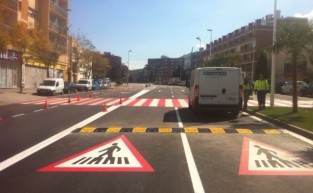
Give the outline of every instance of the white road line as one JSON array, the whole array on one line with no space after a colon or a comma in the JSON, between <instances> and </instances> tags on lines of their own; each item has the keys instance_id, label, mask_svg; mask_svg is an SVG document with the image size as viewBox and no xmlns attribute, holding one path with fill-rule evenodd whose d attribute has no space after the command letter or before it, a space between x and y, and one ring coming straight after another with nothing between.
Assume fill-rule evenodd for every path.
<instances>
[{"instance_id":1,"label":"white road line","mask_svg":"<svg viewBox=\"0 0 313 193\"><path fill-rule=\"evenodd\" d=\"M181 107L188 107L188 103L183 99L178 99L179 103L180 103Z\"/></svg>"},{"instance_id":2,"label":"white road line","mask_svg":"<svg viewBox=\"0 0 313 193\"><path fill-rule=\"evenodd\" d=\"M313 145L313 141L307 138L297 134L288 130L284 129L282 130L284 134L285 133L292 135L292 136L301 140L310 144L311 145Z\"/></svg>"},{"instance_id":3,"label":"white road line","mask_svg":"<svg viewBox=\"0 0 313 193\"><path fill-rule=\"evenodd\" d=\"M142 106L143 103L146 102L147 99L142 99L140 100L135 104L132 106Z\"/></svg>"},{"instance_id":4,"label":"white road line","mask_svg":"<svg viewBox=\"0 0 313 193\"><path fill-rule=\"evenodd\" d=\"M39 109L34 111L32 112L39 112L45 110L43 109Z\"/></svg>"},{"instance_id":5,"label":"white road line","mask_svg":"<svg viewBox=\"0 0 313 193\"><path fill-rule=\"evenodd\" d=\"M80 128L99 118L116 109L120 107L120 105L116 106L112 106L107 109L107 112L100 112L74 125L43 141L19 153L5 160L0 163L0 171L1 171L24 159L29 156L37 152L46 147L59 140L68 135L73 131L78 128ZM147 92L140 92L136 94L136 97L144 94Z\"/></svg>"},{"instance_id":6,"label":"white road line","mask_svg":"<svg viewBox=\"0 0 313 193\"><path fill-rule=\"evenodd\" d=\"M150 104L149 106L152 107L157 107L159 100L160 99L153 99L153 100Z\"/></svg>"},{"instance_id":7,"label":"white road line","mask_svg":"<svg viewBox=\"0 0 313 193\"><path fill-rule=\"evenodd\" d=\"M172 99L165 99L165 107L173 107L174 106L173 103Z\"/></svg>"},{"instance_id":8,"label":"white road line","mask_svg":"<svg viewBox=\"0 0 313 193\"><path fill-rule=\"evenodd\" d=\"M25 115L24 113L15 115L11 116L14 118L16 117L19 117Z\"/></svg>"},{"instance_id":9,"label":"white road line","mask_svg":"<svg viewBox=\"0 0 313 193\"><path fill-rule=\"evenodd\" d=\"M187 137L186 133L181 133L181 136L184 150L186 158L189 171L190 174L193 187L195 193L203 193L205 192L202 184L201 179L196 166L191 150ZM181 129L183 126L183 122L182 124L181 118L179 114L178 109L179 108L175 107L176 114L178 122L178 125Z\"/></svg>"}]
</instances>

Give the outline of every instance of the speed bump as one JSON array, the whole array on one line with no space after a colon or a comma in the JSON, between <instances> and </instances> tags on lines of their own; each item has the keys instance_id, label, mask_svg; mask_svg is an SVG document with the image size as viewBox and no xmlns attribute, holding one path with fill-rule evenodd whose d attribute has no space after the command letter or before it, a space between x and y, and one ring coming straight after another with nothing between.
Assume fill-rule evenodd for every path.
<instances>
[{"instance_id":1,"label":"speed bump","mask_svg":"<svg viewBox=\"0 0 313 193\"><path fill-rule=\"evenodd\" d=\"M197 133L201 134L205 133L210 134L284 134L279 129L271 128L253 128L255 129L249 128L205 128L189 127L181 128L159 127L124 127L126 128L120 127L103 127L99 128L88 126L87 127L79 128L72 132L88 133L95 132L117 133L123 133L127 132L134 133Z\"/></svg>"}]
</instances>

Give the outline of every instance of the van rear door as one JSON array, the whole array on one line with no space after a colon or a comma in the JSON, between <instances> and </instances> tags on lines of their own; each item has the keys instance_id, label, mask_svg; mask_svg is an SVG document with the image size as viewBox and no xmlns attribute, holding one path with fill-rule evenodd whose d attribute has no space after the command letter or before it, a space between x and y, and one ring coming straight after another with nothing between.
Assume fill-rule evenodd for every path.
<instances>
[{"instance_id":1,"label":"van rear door","mask_svg":"<svg viewBox=\"0 0 313 193\"><path fill-rule=\"evenodd\" d=\"M214 68L210 69L203 69L199 73L199 104L213 104L211 105L218 104L239 104L239 100L240 94L239 95L240 75L240 71L233 69Z\"/></svg>"},{"instance_id":2,"label":"van rear door","mask_svg":"<svg viewBox=\"0 0 313 193\"><path fill-rule=\"evenodd\" d=\"M218 94L219 86L219 72L215 72L215 70L209 69L201 69L199 72L199 104L219 104Z\"/></svg>"},{"instance_id":3,"label":"van rear door","mask_svg":"<svg viewBox=\"0 0 313 193\"><path fill-rule=\"evenodd\" d=\"M239 104L240 98L241 73L240 70L236 69L227 69L224 76L220 76L219 79L219 88L220 86L219 95L219 103L222 104L231 105L235 105Z\"/></svg>"}]
</instances>

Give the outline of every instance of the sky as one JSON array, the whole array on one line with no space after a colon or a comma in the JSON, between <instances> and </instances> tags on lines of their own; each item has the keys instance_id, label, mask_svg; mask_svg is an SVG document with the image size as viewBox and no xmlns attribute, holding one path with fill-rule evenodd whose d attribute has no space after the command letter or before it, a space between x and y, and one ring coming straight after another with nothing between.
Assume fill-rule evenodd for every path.
<instances>
[{"instance_id":1,"label":"sky","mask_svg":"<svg viewBox=\"0 0 313 193\"><path fill-rule=\"evenodd\" d=\"M213 41L248 24L269 14L274 14L274 8L275 0L70 0L70 17L69 21L70 31L72 35L84 35L91 41L98 51L103 52L111 52L111 54L121 57L124 64L128 65L128 59L130 69L139 69L144 67L148 62L148 58L159 58L163 55L173 58L177 58L194 51L199 50L200 42L197 37L201 38L201 46L204 47L211 39L211 32ZM286 17L291 16L313 18L313 0L277 0L277 9L281 11L282 16ZM210 28L212 32L208 31Z\"/></svg>"}]
</instances>

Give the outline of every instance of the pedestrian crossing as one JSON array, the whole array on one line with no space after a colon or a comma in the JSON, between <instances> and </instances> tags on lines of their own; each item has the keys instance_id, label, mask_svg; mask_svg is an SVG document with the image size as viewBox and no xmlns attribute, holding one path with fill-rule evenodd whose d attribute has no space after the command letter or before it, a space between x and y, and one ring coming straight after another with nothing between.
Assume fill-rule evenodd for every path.
<instances>
[{"instance_id":1,"label":"pedestrian crossing","mask_svg":"<svg viewBox=\"0 0 313 193\"><path fill-rule=\"evenodd\" d=\"M89 106L98 106L105 105L110 106L119 105L123 106L146 107L167 107L188 108L188 99L168 99L160 98L162 99L140 98L76 98L72 99L68 98L50 98L48 99L44 99L32 101L24 102L20 104L27 105L43 105L46 103L49 105L66 105ZM292 107L292 101L290 101L279 99L275 99L275 106L286 107ZM313 100L308 101L298 101L298 107L309 108L313 108ZM248 100L248 106L258 106L258 102L255 100ZM270 106L270 100L266 100L266 106Z\"/></svg>"}]
</instances>

